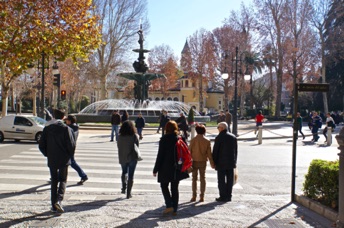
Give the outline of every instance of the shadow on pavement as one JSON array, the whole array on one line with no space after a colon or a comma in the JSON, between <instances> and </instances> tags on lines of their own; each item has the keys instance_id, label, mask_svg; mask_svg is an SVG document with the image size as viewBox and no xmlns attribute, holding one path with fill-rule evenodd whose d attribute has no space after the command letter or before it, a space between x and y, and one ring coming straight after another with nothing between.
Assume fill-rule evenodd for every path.
<instances>
[{"instance_id":1,"label":"shadow on pavement","mask_svg":"<svg viewBox=\"0 0 344 228\"><path fill-rule=\"evenodd\" d=\"M171 220L175 220L189 218L193 217L198 215L215 209L215 207L223 203L213 202L212 203L196 205L199 203L185 203L179 204L177 215L167 214L169 215L163 215L162 212L166 207L160 207L153 210L149 210L140 216L136 218L131 220L128 223L117 226L122 228L143 227L159 227L159 221L163 221L165 222Z\"/></svg>"},{"instance_id":2,"label":"shadow on pavement","mask_svg":"<svg viewBox=\"0 0 344 228\"><path fill-rule=\"evenodd\" d=\"M3 193L0 195L0 199L4 199L7 198L24 194L35 193L43 192L48 191L50 191L50 187L49 189L44 189L38 190L38 189L46 186L50 186L50 182L48 180L47 184L44 184L40 185L27 189L24 190L19 192L15 192Z\"/></svg>"},{"instance_id":3,"label":"shadow on pavement","mask_svg":"<svg viewBox=\"0 0 344 228\"><path fill-rule=\"evenodd\" d=\"M54 213L50 212L50 210L42 213L38 213L30 212L35 214L29 216L17 218L6 222L0 223L0 227L7 227L14 226L18 224L22 224L26 222L30 222L30 227L60 227L59 223L60 223L61 219L59 218L62 214L63 216L68 215L68 212L78 212L91 210L98 209L106 205L111 202L120 201L124 199L122 198L117 198L119 199L109 200L101 200L89 202L85 202L78 204L66 206L64 206L65 212L61 214L59 213Z\"/></svg>"}]
</instances>

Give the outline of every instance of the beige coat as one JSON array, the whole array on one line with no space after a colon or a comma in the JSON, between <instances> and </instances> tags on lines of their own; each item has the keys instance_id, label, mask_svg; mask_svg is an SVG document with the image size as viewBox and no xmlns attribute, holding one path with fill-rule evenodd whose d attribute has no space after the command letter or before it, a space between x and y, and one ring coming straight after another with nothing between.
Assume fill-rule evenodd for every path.
<instances>
[{"instance_id":1,"label":"beige coat","mask_svg":"<svg viewBox=\"0 0 344 228\"><path fill-rule=\"evenodd\" d=\"M214 163L212 156L211 149L211 145L210 140L204 137L203 135L197 134L197 136L190 141L189 149L191 153L193 161L197 161L198 162L202 161L205 162L208 160L213 167Z\"/></svg>"}]
</instances>

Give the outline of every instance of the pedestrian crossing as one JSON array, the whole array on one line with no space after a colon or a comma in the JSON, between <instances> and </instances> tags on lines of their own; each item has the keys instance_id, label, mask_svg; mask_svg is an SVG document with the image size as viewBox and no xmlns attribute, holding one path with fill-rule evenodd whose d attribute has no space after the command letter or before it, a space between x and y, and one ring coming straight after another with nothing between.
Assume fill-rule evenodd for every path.
<instances>
[{"instance_id":1,"label":"pedestrian crossing","mask_svg":"<svg viewBox=\"0 0 344 228\"><path fill-rule=\"evenodd\" d=\"M121 168L118 162L118 155L116 143L109 142L107 137L92 135L84 135L79 138L75 155L75 160L88 176L89 180L82 185L76 185L80 178L75 170L70 166L68 170L67 192L72 193L82 192L95 194L100 193L116 194L120 192L121 184ZM2 192L19 192L36 191L42 192L50 190L49 180L50 176L46 158L42 155L37 146L21 152L6 159L0 160L0 188ZM135 173L134 180L133 194L138 194L146 192L160 192L160 186L156 179L152 174L158 148L158 143L159 137L155 135L149 137L145 137L140 143L140 149L143 157L143 161L138 162ZM218 193L216 172L208 165L206 174L207 182L207 192ZM191 192L191 174L189 178L180 182L180 192ZM241 185L237 184L233 187L240 189Z\"/></svg>"}]
</instances>

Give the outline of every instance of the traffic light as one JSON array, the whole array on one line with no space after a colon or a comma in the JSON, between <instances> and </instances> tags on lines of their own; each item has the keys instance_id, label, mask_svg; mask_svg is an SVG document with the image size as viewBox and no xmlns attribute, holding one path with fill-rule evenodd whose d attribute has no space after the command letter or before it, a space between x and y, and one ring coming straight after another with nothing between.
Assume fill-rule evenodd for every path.
<instances>
[{"instance_id":1,"label":"traffic light","mask_svg":"<svg viewBox=\"0 0 344 228\"><path fill-rule=\"evenodd\" d=\"M61 84L60 78L60 74L54 74L53 77L54 77L53 84L55 86L60 87L60 82Z\"/></svg>"},{"instance_id":2,"label":"traffic light","mask_svg":"<svg viewBox=\"0 0 344 228\"><path fill-rule=\"evenodd\" d=\"M66 91L65 90L61 90L61 100L66 100Z\"/></svg>"}]
</instances>

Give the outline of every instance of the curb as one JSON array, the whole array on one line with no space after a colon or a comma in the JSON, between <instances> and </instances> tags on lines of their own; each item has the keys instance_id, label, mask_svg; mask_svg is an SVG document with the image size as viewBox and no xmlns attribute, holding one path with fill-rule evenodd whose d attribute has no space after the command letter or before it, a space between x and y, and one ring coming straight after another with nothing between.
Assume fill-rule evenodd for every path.
<instances>
[{"instance_id":1,"label":"curb","mask_svg":"<svg viewBox=\"0 0 344 228\"><path fill-rule=\"evenodd\" d=\"M338 212L337 212L330 208L321 204L320 203L302 195L297 195L296 193L295 198L296 202L307 208L324 217L334 222L336 222L338 219Z\"/></svg>"}]
</instances>

